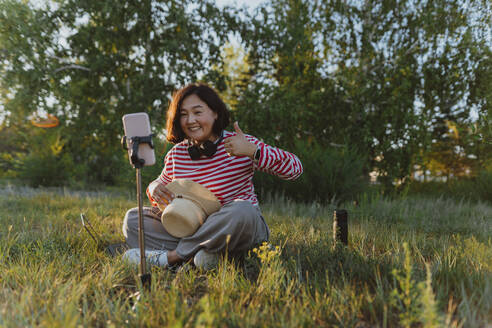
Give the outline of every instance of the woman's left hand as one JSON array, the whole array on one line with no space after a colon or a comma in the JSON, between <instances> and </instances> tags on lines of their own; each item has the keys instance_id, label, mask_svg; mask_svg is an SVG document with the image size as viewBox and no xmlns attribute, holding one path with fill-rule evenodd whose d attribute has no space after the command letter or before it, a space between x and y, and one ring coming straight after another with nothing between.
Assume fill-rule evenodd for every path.
<instances>
[{"instance_id":1,"label":"woman's left hand","mask_svg":"<svg viewBox=\"0 0 492 328\"><path fill-rule=\"evenodd\" d=\"M239 127L237 120L234 124L234 128L236 133L236 135L228 137L224 142L226 151L229 155L234 156L247 156L253 159L257 146L249 141L248 141L246 137L242 131Z\"/></svg>"}]
</instances>

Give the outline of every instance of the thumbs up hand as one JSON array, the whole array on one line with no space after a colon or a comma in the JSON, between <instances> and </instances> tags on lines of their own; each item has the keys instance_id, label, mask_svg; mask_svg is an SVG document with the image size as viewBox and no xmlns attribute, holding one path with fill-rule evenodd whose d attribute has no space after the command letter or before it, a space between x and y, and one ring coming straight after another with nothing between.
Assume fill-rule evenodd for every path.
<instances>
[{"instance_id":1,"label":"thumbs up hand","mask_svg":"<svg viewBox=\"0 0 492 328\"><path fill-rule=\"evenodd\" d=\"M237 120L234 124L234 128L236 133L236 135L228 137L225 141L225 149L228 154L232 156L247 156L253 158L257 146L249 141L247 139L244 133L239 127Z\"/></svg>"}]
</instances>

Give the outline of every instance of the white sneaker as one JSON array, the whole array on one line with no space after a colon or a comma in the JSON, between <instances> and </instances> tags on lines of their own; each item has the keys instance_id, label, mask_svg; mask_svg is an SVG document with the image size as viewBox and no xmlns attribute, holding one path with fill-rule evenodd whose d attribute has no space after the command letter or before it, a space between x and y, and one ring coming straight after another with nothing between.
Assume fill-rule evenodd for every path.
<instances>
[{"instance_id":1,"label":"white sneaker","mask_svg":"<svg viewBox=\"0 0 492 328\"><path fill-rule=\"evenodd\" d=\"M155 266L164 267L168 267L167 251L161 250L146 250L145 253L146 263ZM132 264L140 264L140 252L139 248L134 248L126 251L123 255L123 260L125 260Z\"/></svg>"},{"instance_id":2,"label":"white sneaker","mask_svg":"<svg viewBox=\"0 0 492 328\"><path fill-rule=\"evenodd\" d=\"M203 249L201 249L195 254L194 259L194 263L197 268L200 268L204 270L209 270L214 268L217 266L220 256L218 253L210 253Z\"/></svg>"}]
</instances>

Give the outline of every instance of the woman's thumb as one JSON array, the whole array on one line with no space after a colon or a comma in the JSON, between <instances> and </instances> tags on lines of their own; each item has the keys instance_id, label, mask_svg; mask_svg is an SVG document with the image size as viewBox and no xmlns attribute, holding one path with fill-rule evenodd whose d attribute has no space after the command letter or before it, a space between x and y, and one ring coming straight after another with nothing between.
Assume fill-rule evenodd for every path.
<instances>
[{"instance_id":1,"label":"woman's thumb","mask_svg":"<svg viewBox=\"0 0 492 328\"><path fill-rule=\"evenodd\" d=\"M235 131L238 135L242 135L244 134L242 130L240 128L237 121L234 123L234 127Z\"/></svg>"}]
</instances>

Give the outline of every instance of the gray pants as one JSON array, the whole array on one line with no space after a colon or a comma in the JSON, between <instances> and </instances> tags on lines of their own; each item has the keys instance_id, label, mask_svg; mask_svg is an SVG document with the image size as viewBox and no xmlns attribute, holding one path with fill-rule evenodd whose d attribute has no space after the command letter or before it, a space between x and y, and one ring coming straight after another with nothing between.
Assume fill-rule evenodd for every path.
<instances>
[{"instance_id":1,"label":"gray pants","mask_svg":"<svg viewBox=\"0 0 492 328\"><path fill-rule=\"evenodd\" d=\"M259 209L247 201L237 200L223 206L219 211L209 216L201 227L191 236L180 239L171 235L164 229L159 216L152 212L151 208L144 207L143 213L145 240L145 249L176 250L178 256L183 260L187 260L195 255L200 249L204 249L212 253L225 252L226 250L231 254L242 252L250 249L269 239L270 231ZM138 248L138 208L132 208L126 214L123 225L123 231L127 244L132 248Z\"/></svg>"}]
</instances>

